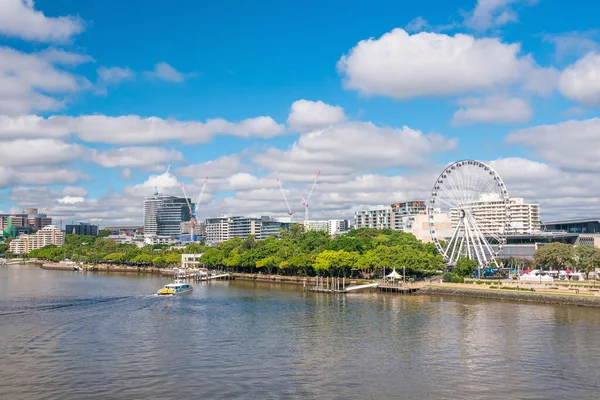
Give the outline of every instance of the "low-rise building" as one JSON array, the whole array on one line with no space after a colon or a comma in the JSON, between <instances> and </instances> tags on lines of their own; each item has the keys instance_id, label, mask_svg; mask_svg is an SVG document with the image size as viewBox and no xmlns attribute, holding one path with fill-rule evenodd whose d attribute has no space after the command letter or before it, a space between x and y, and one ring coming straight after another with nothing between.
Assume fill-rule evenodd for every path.
<instances>
[{"instance_id":1,"label":"low-rise building","mask_svg":"<svg viewBox=\"0 0 600 400\"><path fill-rule=\"evenodd\" d=\"M229 238L239 237L245 239L251 235L256 238L260 238L261 234L262 222L262 218L252 217L245 217L238 216L234 217L230 217L229 224Z\"/></svg>"},{"instance_id":2,"label":"low-rise building","mask_svg":"<svg viewBox=\"0 0 600 400\"><path fill-rule=\"evenodd\" d=\"M221 217L207 218L205 224L206 222L205 235L207 244L219 243L230 239L230 217L223 216Z\"/></svg>"},{"instance_id":3,"label":"low-rise building","mask_svg":"<svg viewBox=\"0 0 600 400\"><path fill-rule=\"evenodd\" d=\"M10 244L10 251L14 254L27 254L32 250L38 249L48 245L63 246L65 234L59 229L53 225L49 225L30 235L22 235L12 240Z\"/></svg>"}]
</instances>

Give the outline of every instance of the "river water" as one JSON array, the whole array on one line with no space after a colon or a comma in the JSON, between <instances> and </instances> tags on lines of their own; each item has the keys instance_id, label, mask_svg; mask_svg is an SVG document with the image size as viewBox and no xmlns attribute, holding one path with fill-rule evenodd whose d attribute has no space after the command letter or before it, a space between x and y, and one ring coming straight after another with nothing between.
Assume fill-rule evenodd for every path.
<instances>
[{"instance_id":1,"label":"river water","mask_svg":"<svg viewBox=\"0 0 600 400\"><path fill-rule=\"evenodd\" d=\"M168 281L160 277L92 274L80 272L48 271L26 266L0 267L0 399L340 399L597 399L600 385L600 310L596 309L448 297L368 293L331 296L304 292L293 286L236 281L223 281L194 284L193 294L170 298L150 296Z\"/></svg>"}]
</instances>

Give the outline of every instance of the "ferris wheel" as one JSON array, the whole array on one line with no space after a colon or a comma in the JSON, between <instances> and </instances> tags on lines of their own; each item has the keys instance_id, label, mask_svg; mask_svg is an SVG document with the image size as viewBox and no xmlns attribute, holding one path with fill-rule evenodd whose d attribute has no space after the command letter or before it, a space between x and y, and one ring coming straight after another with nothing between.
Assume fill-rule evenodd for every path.
<instances>
[{"instance_id":1,"label":"ferris wheel","mask_svg":"<svg viewBox=\"0 0 600 400\"><path fill-rule=\"evenodd\" d=\"M504 183L498 174L487 164L473 160L462 160L449 165L440 175L434 185L428 207L429 228L434 244L449 266L454 266L460 258L466 257L477 262L480 269L487 267L492 263L497 266L496 258L506 242L506 234L509 223L510 201Z\"/></svg>"}]
</instances>

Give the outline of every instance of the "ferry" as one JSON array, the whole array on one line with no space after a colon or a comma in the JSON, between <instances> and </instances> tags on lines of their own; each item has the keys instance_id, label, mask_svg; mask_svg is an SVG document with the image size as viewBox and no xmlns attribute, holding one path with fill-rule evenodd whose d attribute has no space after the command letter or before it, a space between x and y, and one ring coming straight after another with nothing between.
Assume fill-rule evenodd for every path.
<instances>
[{"instance_id":1,"label":"ferry","mask_svg":"<svg viewBox=\"0 0 600 400\"><path fill-rule=\"evenodd\" d=\"M188 284L179 282L174 282L176 283L171 283L166 285L161 289L157 293L157 295L178 295L182 294L189 293L193 290L192 286Z\"/></svg>"}]
</instances>

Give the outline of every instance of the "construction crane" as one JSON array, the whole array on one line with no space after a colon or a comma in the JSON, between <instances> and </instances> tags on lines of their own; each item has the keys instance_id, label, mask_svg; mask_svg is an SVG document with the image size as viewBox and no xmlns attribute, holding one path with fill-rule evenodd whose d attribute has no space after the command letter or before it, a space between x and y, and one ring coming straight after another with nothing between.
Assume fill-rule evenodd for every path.
<instances>
[{"instance_id":1,"label":"construction crane","mask_svg":"<svg viewBox=\"0 0 600 400\"><path fill-rule=\"evenodd\" d=\"M307 197L305 199L302 195L302 203L301 203L305 208L305 221L308 221L309 215L309 201L315 188L318 179L320 175L321 171L318 171L318 172L311 188L309 193Z\"/></svg>"},{"instance_id":2,"label":"construction crane","mask_svg":"<svg viewBox=\"0 0 600 400\"><path fill-rule=\"evenodd\" d=\"M281 192L287 207L288 211L288 215L290 216L290 220L292 220L295 212L292 210L287 199L285 192L279 178L277 178L277 181Z\"/></svg>"},{"instance_id":3,"label":"construction crane","mask_svg":"<svg viewBox=\"0 0 600 400\"><path fill-rule=\"evenodd\" d=\"M192 207L185 189L183 182L179 182L186 201L189 210L190 216L190 242L196 242L195 227L197 223L198 208L203 196L207 183L208 177L206 177L201 189L198 199L193 209Z\"/></svg>"},{"instance_id":4,"label":"construction crane","mask_svg":"<svg viewBox=\"0 0 600 400\"><path fill-rule=\"evenodd\" d=\"M194 240L194 236L195 230L194 232L195 222L195 217L194 210L193 210L183 183L183 182L180 181L180 186L182 190L186 203L187 204L190 216L190 241L196 241Z\"/></svg>"},{"instance_id":5,"label":"construction crane","mask_svg":"<svg viewBox=\"0 0 600 400\"><path fill-rule=\"evenodd\" d=\"M204 181L197 201L195 205L194 215L197 219L198 214L199 216L198 210L199 212L199 206L202 200L203 194L204 194L208 179L208 177L206 177Z\"/></svg>"}]
</instances>

